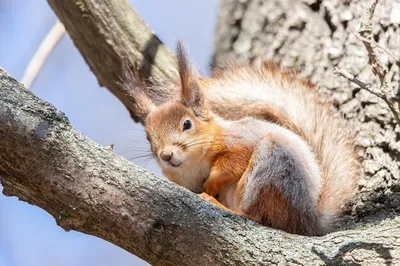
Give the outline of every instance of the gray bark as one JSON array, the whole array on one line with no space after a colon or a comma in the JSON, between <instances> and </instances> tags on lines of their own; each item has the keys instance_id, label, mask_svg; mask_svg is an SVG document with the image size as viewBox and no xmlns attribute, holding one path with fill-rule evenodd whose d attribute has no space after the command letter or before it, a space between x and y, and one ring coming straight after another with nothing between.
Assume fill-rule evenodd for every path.
<instances>
[{"instance_id":1,"label":"gray bark","mask_svg":"<svg viewBox=\"0 0 400 266\"><path fill-rule=\"evenodd\" d=\"M255 224L249 220L229 213L201 199L196 195L162 178L156 176L116 155L111 151L100 146L80 133L70 125L67 118L50 104L39 99L6 73L0 69L0 180L4 188L3 193L9 196L16 196L49 212L64 230L75 230L94 235L109 241L155 265L265 265L269 264L292 265L317 265L346 263L375 265L400 263L400 217L388 218L367 226L335 233L322 237L306 237L292 235Z\"/></svg>"},{"instance_id":2,"label":"gray bark","mask_svg":"<svg viewBox=\"0 0 400 266\"><path fill-rule=\"evenodd\" d=\"M382 210L387 213L400 211L400 125L396 126L395 120L386 104L375 96L358 88L344 79L333 74L334 66L345 69L365 82L379 86L379 82L374 76L368 63L367 51L360 40L352 33L351 29L357 29L361 17L373 1L301 0L247 0L243 1L221 0L221 7L215 45L214 65L221 65L232 58L245 62L253 56L262 56L271 60L281 61L283 65L300 68L305 76L310 76L313 82L318 84L321 92L328 100L332 100L339 114L354 123L354 129L358 134L358 145L362 148L360 154L364 160L365 175L360 184L360 191L350 204L352 218L378 214ZM399 50L400 40L400 19L398 15L400 11L400 0L379 1L375 12L373 28L375 40L394 54L396 58L400 58ZM389 67L394 88L399 88L400 70L383 52L381 58L383 63Z\"/></svg>"}]
</instances>

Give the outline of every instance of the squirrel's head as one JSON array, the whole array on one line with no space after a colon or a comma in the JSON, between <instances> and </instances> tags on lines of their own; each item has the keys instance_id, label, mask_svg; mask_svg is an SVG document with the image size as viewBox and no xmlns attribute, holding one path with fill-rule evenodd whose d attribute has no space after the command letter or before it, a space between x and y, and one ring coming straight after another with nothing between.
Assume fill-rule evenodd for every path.
<instances>
[{"instance_id":1,"label":"squirrel's head","mask_svg":"<svg viewBox=\"0 0 400 266\"><path fill-rule=\"evenodd\" d=\"M147 110L145 122L147 137L151 145L151 149L159 164L165 173L169 176L166 172L171 173L188 173L189 169L203 167L207 157L207 153L212 143L215 130L211 113L207 108L205 99L202 91L200 87L198 76L189 63L185 52L181 44L178 43L177 55L180 78L180 85L181 93L180 98L157 106L151 103L149 99L142 101L145 105L141 108ZM191 189L177 180L174 181Z\"/></svg>"}]
</instances>

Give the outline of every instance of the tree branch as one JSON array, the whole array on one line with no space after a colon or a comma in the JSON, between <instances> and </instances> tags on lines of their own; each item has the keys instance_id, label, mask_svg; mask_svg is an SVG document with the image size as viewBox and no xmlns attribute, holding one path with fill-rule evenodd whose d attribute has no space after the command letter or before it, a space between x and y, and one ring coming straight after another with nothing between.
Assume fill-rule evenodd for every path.
<instances>
[{"instance_id":1,"label":"tree branch","mask_svg":"<svg viewBox=\"0 0 400 266\"><path fill-rule=\"evenodd\" d=\"M370 39L363 37L357 32L353 29L351 29L352 32L360 41L368 43L373 46L375 46L380 49L395 63L399 66L400 66L400 60L396 59L394 55L387 49L372 39Z\"/></svg>"},{"instance_id":2,"label":"tree branch","mask_svg":"<svg viewBox=\"0 0 400 266\"><path fill-rule=\"evenodd\" d=\"M154 265L235 265L298 264L319 265L328 263L359 262L365 260L369 263L400 262L400 218L383 220L379 223L358 229L345 231L318 238L295 236L255 224L249 220L229 213L202 200L194 194L127 161L95 143L74 129L69 123L67 118L50 104L38 99L4 71L0 69L0 180L4 188L3 193L9 196L16 196L49 212L65 230L76 230L103 238L135 254Z\"/></svg>"},{"instance_id":3,"label":"tree branch","mask_svg":"<svg viewBox=\"0 0 400 266\"><path fill-rule=\"evenodd\" d=\"M367 84L357 78L356 77L345 70L335 67L333 72L335 73L333 74L339 75L343 77L357 85L362 89L363 89L377 96L377 97L381 97L382 93L378 90L379 91L374 90L371 88L371 84Z\"/></svg>"},{"instance_id":4,"label":"tree branch","mask_svg":"<svg viewBox=\"0 0 400 266\"><path fill-rule=\"evenodd\" d=\"M23 83L27 89L31 89L30 88L40 72L44 64L57 44L65 33L65 29L62 23L57 20L48 33L40 45L27 67L24 74L23 78L21 79L21 83Z\"/></svg>"},{"instance_id":5,"label":"tree branch","mask_svg":"<svg viewBox=\"0 0 400 266\"><path fill-rule=\"evenodd\" d=\"M64 1L54 0L47 0L66 29L75 44L96 76L100 84L108 88L126 107L136 121L138 117L133 106L135 98L132 92L120 85L121 67L123 61L137 67L140 71L141 75L150 82L158 83L167 80L176 80L178 76L175 56L159 39L139 16L127 0L115 0L109 1L97 0ZM162 95L153 101L167 100L171 93L167 95Z\"/></svg>"},{"instance_id":6,"label":"tree branch","mask_svg":"<svg viewBox=\"0 0 400 266\"><path fill-rule=\"evenodd\" d=\"M345 78L349 81L359 86L359 88L367 91L373 94L384 101L386 103L393 114L395 118L398 125L400 125L400 118L395 106L395 100L392 101L386 97L386 96L382 91L381 89L377 89L373 88L370 84L365 83L357 78L353 75L346 71L347 70L336 68L335 66L333 73L337 75L339 75Z\"/></svg>"}]
</instances>

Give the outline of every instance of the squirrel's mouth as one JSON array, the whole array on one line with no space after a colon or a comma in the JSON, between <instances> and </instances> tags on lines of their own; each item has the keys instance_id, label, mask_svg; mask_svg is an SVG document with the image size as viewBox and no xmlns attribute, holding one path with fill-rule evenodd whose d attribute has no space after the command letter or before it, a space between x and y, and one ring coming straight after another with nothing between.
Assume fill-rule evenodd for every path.
<instances>
[{"instance_id":1,"label":"squirrel's mouth","mask_svg":"<svg viewBox=\"0 0 400 266\"><path fill-rule=\"evenodd\" d=\"M178 161L176 162L172 160L168 161L164 161L164 163L167 167L176 168L182 165L183 162L182 161Z\"/></svg>"},{"instance_id":2,"label":"squirrel's mouth","mask_svg":"<svg viewBox=\"0 0 400 266\"><path fill-rule=\"evenodd\" d=\"M175 167L175 168L180 166L182 163L181 162L177 163L169 162L169 163L171 167Z\"/></svg>"}]
</instances>

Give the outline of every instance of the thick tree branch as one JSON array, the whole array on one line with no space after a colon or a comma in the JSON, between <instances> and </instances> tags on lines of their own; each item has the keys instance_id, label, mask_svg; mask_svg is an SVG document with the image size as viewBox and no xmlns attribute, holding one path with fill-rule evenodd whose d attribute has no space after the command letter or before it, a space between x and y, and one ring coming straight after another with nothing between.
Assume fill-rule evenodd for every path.
<instances>
[{"instance_id":1,"label":"thick tree branch","mask_svg":"<svg viewBox=\"0 0 400 266\"><path fill-rule=\"evenodd\" d=\"M137 67L143 77L151 82L161 82L165 80L173 80L177 78L176 61L174 54L166 47L139 16L127 0L114 0L110 1L98 0L88 0L70 1L48 0L48 1L77 47L96 76L100 84L108 88L127 108L131 112L131 116L136 119L133 105L135 98L131 91L119 85L121 74L121 65L123 61ZM161 98L166 100L169 95L161 95L157 101Z\"/></svg>"},{"instance_id":2,"label":"thick tree branch","mask_svg":"<svg viewBox=\"0 0 400 266\"><path fill-rule=\"evenodd\" d=\"M103 238L133 253L155 265L245 265L290 264L321 265L327 263L353 262L357 264L366 260L370 263L391 263L400 262L400 218L387 219L379 223L358 229L339 232L320 238L310 238L291 235L257 225L241 217L235 216L204 201L194 194L162 178L155 176L114 154L111 150L101 147L74 129L69 123L67 118L50 104L40 100L2 70L0 70L0 180L4 188L3 193L9 196L16 196L49 212L65 230L77 230Z\"/></svg>"}]
</instances>

